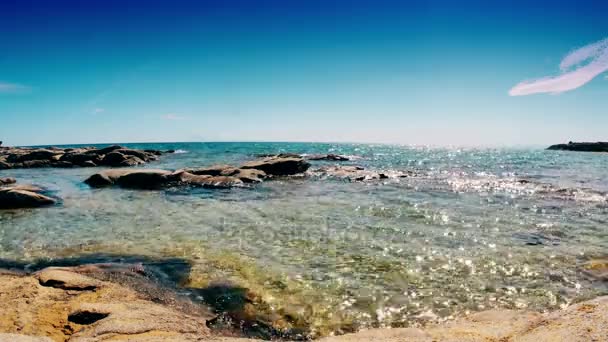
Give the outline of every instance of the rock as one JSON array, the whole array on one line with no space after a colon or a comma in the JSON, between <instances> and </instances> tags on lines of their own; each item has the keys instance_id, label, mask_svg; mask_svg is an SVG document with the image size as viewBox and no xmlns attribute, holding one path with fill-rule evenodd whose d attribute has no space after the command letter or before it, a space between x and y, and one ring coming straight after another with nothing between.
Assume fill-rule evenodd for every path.
<instances>
[{"instance_id":1,"label":"rock","mask_svg":"<svg viewBox=\"0 0 608 342\"><path fill-rule=\"evenodd\" d=\"M145 164L145 162L139 158L135 156L127 156L124 160L117 165L117 166L121 167L125 167L134 166Z\"/></svg>"},{"instance_id":2,"label":"rock","mask_svg":"<svg viewBox=\"0 0 608 342\"><path fill-rule=\"evenodd\" d=\"M291 157L271 157L269 158L265 158L261 160L253 161L245 164L240 168L245 169L255 169L263 171L268 175L275 175L279 176L288 175L292 175L305 172L310 166L310 164L301 158Z\"/></svg>"},{"instance_id":3,"label":"rock","mask_svg":"<svg viewBox=\"0 0 608 342\"><path fill-rule=\"evenodd\" d=\"M36 168L47 167L51 165L51 162L48 160L28 160L21 163L20 162L22 168Z\"/></svg>"},{"instance_id":4,"label":"rock","mask_svg":"<svg viewBox=\"0 0 608 342\"><path fill-rule=\"evenodd\" d=\"M558 144L550 146L546 149L551 150L562 150L569 151L592 152L608 152L608 142L570 142L567 144Z\"/></svg>"},{"instance_id":5,"label":"rock","mask_svg":"<svg viewBox=\"0 0 608 342\"><path fill-rule=\"evenodd\" d=\"M157 150L146 149L145 151L144 149L144 152L158 156L162 155L162 152Z\"/></svg>"},{"instance_id":6,"label":"rock","mask_svg":"<svg viewBox=\"0 0 608 342\"><path fill-rule=\"evenodd\" d=\"M11 184L13 185L3 186L0 190L22 190L27 191L34 192L38 193L43 191L44 190L34 185L20 184Z\"/></svg>"},{"instance_id":7,"label":"rock","mask_svg":"<svg viewBox=\"0 0 608 342\"><path fill-rule=\"evenodd\" d=\"M163 306L150 303L123 303L101 304L83 303L68 316L68 321L87 326L71 336L70 341L77 342L102 341L110 338L114 340L116 336L125 336L130 341L200 341L205 336L210 335L205 320L178 313Z\"/></svg>"},{"instance_id":8,"label":"rock","mask_svg":"<svg viewBox=\"0 0 608 342\"><path fill-rule=\"evenodd\" d=\"M142 159L134 155L130 154L124 154L118 151L111 152L105 155L99 163L101 165L109 166L114 167L124 167L140 165L146 163Z\"/></svg>"},{"instance_id":9,"label":"rock","mask_svg":"<svg viewBox=\"0 0 608 342\"><path fill-rule=\"evenodd\" d=\"M10 334L0 333L0 342L52 342L54 341L47 337L37 336L32 336L17 334Z\"/></svg>"},{"instance_id":10,"label":"rock","mask_svg":"<svg viewBox=\"0 0 608 342\"><path fill-rule=\"evenodd\" d=\"M349 158L344 156L333 154L328 154L326 155L315 155L307 156L306 159L311 160L318 160L337 161L349 161Z\"/></svg>"},{"instance_id":11,"label":"rock","mask_svg":"<svg viewBox=\"0 0 608 342\"><path fill-rule=\"evenodd\" d=\"M100 163L101 165L110 166L120 166L126 159L127 161L127 156L123 155L122 153L116 152L110 152L103 157Z\"/></svg>"},{"instance_id":12,"label":"rock","mask_svg":"<svg viewBox=\"0 0 608 342\"><path fill-rule=\"evenodd\" d=\"M123 188L142 189L159 189L161 188L172 180L169 176L172 175L173 172L161 170L147 170L139 170L127 173L117 178L115 184Z\"/></svg>"},{"instance_id":13,"label":"rock","mask_svg":"<svg viewBox=\"0 0 608 342\"><path fill-rule=\"evenodd\" d=\"M124 149L124 147L117 145L114 145L95 150L92 152L98 155L104 155L112 152L116 150Z\"/></svg>"},{"instance_id":14,"label":"rock","mask_svg":"<svg viewBox=\"0 0 608 342\"><path fill-rule=\"evenodd\" d=\"M201 168L191 169L187 169L181 170L187 173L195 175L220 176L234 177L239 179L245 183L257 183L262 181L266 177L266 173L263 171L255 169L241 169L228 165L213 165L213 166Z\"/></svg>"},{"instance_id":15,"label":"rock","mask_svg":"<svg viewBox=\"0 0 608 342\"><path fill-rule=\"evenodd\" d=\"M226 172L231 172L236 169L235 167L228 165L212 165L214 166L200 168L190 169L186 169L182 171L184 171L191 174L198 175L204 175L217 176L221 175ZM227 175L229 174L225 174L223 175Z\"/></svg>"},{"instance_id":16,"label":"rock","mask_svg":"<svg viewBox=\"0 0 608 342\"><path fill-rule=\"evenodd\" d=\"M7 188L9 189L0 189L0 209L34 208L44 206L55 204L55 200L49 197L39 194L35 192L24 190L13 189Z\"/></svg>"},{"instance_id":17,"label":"rock","mask_svg":"<svg viewBox=\"0 0 608 342\"><path fill-rule=\"evenodd\" d=\"M20 156L16 158L15 162L23 162L37 160L48 160L59 153L56 151L44 149L39 149Z\"/></svg>"},{"instance_id":18,"label":"rock","mask_svg":"<svg viewBox=\"0 0 608 342\"><path fill-rule=\"evenodd\" d=\"M56 341L87 342L107 341L111 340L151 342L156 341L193 341L208 340L210 333L205 321L212 316L202 308L195 308L177 297L157 297L158 293L151 295L111 282L98 280L79 274L75 267L45 269L32 276L0 273L0 317L0 341L47 341L46 337ZM5 335L2 333L15 334L28 334L32 339L19 340L17 335ZM49 281L42 283L42 277L48 277Z\"/></svg>"},{"instance_id":19,"label":"rock","mask_svg":"<svg viewBox=\"0 0 608 342\"><path fill-rule=\"evenodd\" d=\"M12 184L16 183L16 180L17 179L8 177L9 178L0 178L0 186L5 185Z\"/></svg>"},{"instance_id":20,"label":"rock","mask_svg":"<svg viewBox=\"0 0 608 342\"><path fill-rule=\"evenodd\" d=\"M586 262L582 265L581 270L583 274L589 278L594 281L599 281L608 284L608 258L603 259L593 259Z\"/></svg>"},{"instance_id":21,"label":"rock","mask_svg":"<svg viewBox=\"0 0 608 342\"><path fill-rule=\"evenodd\" d=\"M227 176L194 175L187 172L180 172L174 175L179 179L179 183L184 185L197 186L208 188L229 188L239 186L243 186L243 182L239 178Z\"/></svg>"},{"instance_id":22,"label":"rock","mask_svg":"<svg viewBox=\"0 0 608 342\"><path fill-rule=\"evenodd\" d=\"M150 156L143 151L134 150L130 149L126 149L122 148L124 149L118 149L113 151L112 153L116 153L117 152L122 154L126 156L134 156L142 160L148 160Z\"/></svg>"},{"instance_id":23,"label":"rock","mask_svg":"<svg viewBox=\"0 0 608 342\"><path fill-rule=\"evenodd\" d=\"M97 165L102 159L96 154L87 152L83 153L78 152L74 153L70 152L71 153L67 153L60 157L59 162L68 162L74 165L81 166L90 161Z\"/></svg>"},{"instance_id":24,"label":"rock","mask_svg":"<svg viewBox=\"0 0 608 342\"><path fill-rule=\"evenodd\" d=\"M245 183L257 183L262 182L263 179L267 177L266 173L264 171L255 169L227 169L221 172L221 176L228 176L235 177L239 179Z\"/></svg>"},{"instance_id":25,"label":"rock","mask_svg":"<svg viewBox=\"0 0 608 342\"><path fill-rule=\"evenodd\" d=\"M29 168L52 167L91 167L103 165L115 167L140 165L146 162L157 160L162 152L154 150L144 150L129 149L118 145L115 145L99 149L91 147L75 148L59 148L55 147L43 148L25 148L11 147L0 148L0 169Z\"/></svg>"},{"instance_id":26,"label":"rock","mask_svg":"<svg viewBox=\"0 0 608 342\"><path fill-rule=\"evenodd\" d=\"M99 281L92 278L57 267L50 267L44 269L36 274L36 276L42 286L52 287L67 290L89 291L94 290L101 286Z\"/></svg>"},{"instance_id":27,"label":"rock","mask_svg":"<svg viewBox=\"0 0 608 342\"><path fill-rule=\"evenodd\" d=\"M97 167L96 163L91 160L87 160L83 162L80 166L85 167Z\"/></svg>"},{"instance_id":28,"label":"rock","mask_svg":"<svg viewBox=\"0 0 608 342\"><path fill-rule=\"evenodd\" d=\"M171 171L150 169L137 169L133 170L129 169L114 169L112 170L105 170L95 174L86 179L84 182L90 186L96 188L114 185L120 185L121 187L147 189L150 189L159 187L170 180Z\"/></svg>"}]
</instances>

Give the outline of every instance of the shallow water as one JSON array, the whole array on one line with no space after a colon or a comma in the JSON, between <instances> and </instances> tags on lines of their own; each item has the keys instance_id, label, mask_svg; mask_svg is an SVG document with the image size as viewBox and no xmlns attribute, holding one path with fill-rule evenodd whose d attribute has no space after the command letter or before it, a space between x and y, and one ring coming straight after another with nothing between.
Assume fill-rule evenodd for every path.
<instances>
[{"instance_id":1,"label":"shallow water","mask_svg":"<svg viewBox=\"0 0 608 342\"><path fill-rule=\"evenodd\" d=\"M365 183L351 183L332 179L302 178L274 180L246 189L138 191L119 189L90 189L81 181L100 169L27 169L2 171L0 175L15 177L22 183L33 183L47 188L63 200L59 206L33 210L7 211L0 213L0 259L28 261L38 258L54 258L97 252L158 257L179 257L191 261L192 267L186 286L199 288L215 281L229 280L260 293L270 310L296 317L315 334L325 334L372 326L407 326L495 307L547 310L566 306L575 301L605 292L580 274L579 265L590 258L605 255L608 247L608 154L562 152L537 149L443 149L380 145L278 143L175 143L126 145L137 148L175 149L185 153L166 155L145 167L174 169L223 163L236 164L255 158L256 154L285 152L308 153L336 153L359 157L347 163L381 171L415 171L416 176ZM328 162L313 162L313 168Z\"/></svg>"}]
</instances>

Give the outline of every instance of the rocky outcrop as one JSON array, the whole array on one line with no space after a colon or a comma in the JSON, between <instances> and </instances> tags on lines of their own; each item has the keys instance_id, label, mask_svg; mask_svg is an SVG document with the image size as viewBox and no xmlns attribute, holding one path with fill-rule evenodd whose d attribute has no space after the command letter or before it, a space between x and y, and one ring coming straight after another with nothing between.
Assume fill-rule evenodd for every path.
<instances>
[{"instance_id":1,"label":"rocky outcrop","mask_svg":"<svg viewBox=\"0 0 608 342\"><path fill-rule=\"evenodd\" d=\"M80 148L59 148L55 147L45 148L27 148L7 147L0 149L0 169L20 168L67 167L92 167L99 166L124 167L140 165L157 159L164 152L153 150L140 150L130 149L117 145L101 148L94 148L90 147Z\"/></svg>"},{"instance_id":2,"label":"rocky outcrop","mask_svg":"<svg viewBox=\"0 0 608 342\"><path fill-rule=\"evenodd\" d=\"M562 150L569 151L592 152L608 152L608 142L570 142L567 144L558 144L550 146L546 149L551 150Z\"/></svg>"},{"instance_id":3,"label":"rocky outcrop","mask_svg":"<svg viewBox=\"0 0 608 342\"><path fill-rule=\"evenodd\" d=\"M0 341L57 341L90 342L112 340L145 341L198 341L210 338L210 331L205 321L213 316L204 312L186 312L153 302L159 298L151 298L130 288L106 281L98 280L82 274L78 268L47 268L31 276L14 273L0 273L0 304L2 308L0 316ZM95 265L86 266L91 274L95 274Z\"/></svg>"},{"instance_id":4,"label":"rocky outcrop","mask_svg":"<svg viewBox=\"0 0 608 342\"><path fill-rule=\"evenodd\" d=\"M306 171L310 167L310 163L306 162L303 158L297 157L286 157L279 156L275 157L270 157L246 163L240 169L254 169L263 171L266 175L279 176L292 175L302 173Z\"/></svg>"},{"instance_id":5,"label":"rocky outcrop","mask_svg":"<svg viewBox=\"0 0 608 342\"><path fill-rule=\"evenodd\" d=\"M142 189L159 189L180 186L190 186L212 188L229 188L243 186L248 183L258 183L276 176L304 175L324 179L329 178L353 181L369 181L409 177L414 175L412 171L399 172L393 171L381 172L366 170L362 167L354 166L327 165L311 171L306 172L311 165L302 158L289 156L274 156L246 163L241 168L228 165L215 165L206 167L181 169L176 171L145 169L113 169L102 171L87 178L84 182L92 187L98 188L115 185L125 188ZM108 154L108 157L117 152L113 151Z\"/></svg>"},{"instance_id":6,"label":"rocky outcrop","mask_svg":"<svg viewBox=\"0 0 608 342\"><path fill-rule=\"evenodd\" d=\"M116 185L127 188L152 189L160 188L170 181L170 176L173 172L164 170L146 169L109 169L95 174L86 179L84 182L91 187L98 188Z\"/></svg>"},{"instance_id":7,"label":"rocky outcrop","mask_svg":"<svg viewBox=\"0 0 608 342\"><path fill-rule=\"evenodd\" d=\"M36 187L18 186L10 186L8 187L0 187L0 209L36 208L56 204L54 199L37 192L42 190Z\"/></svg>"},{"instance_id":8,"label":"rocky outcrop","mask_svg":"<svg viewBox=\"0 0 608 342\"><path fill-rule=\"evenodd\" d=\"M97 188L105 187L115 185L123 188L140 189L159 189L180 186L190 186L210 188L226 188L242 186L244 182L237 177L227 176L196 175L182 170L174 172L165 170L141 169L110 169L95 174L86 179L85 183L92 187Z\"/></svg>"},{"instance_id":9,"label":"rocky outcrop","mask_svg":"<svg viewBox=\"0 0 608 342\"><path fill-rule=\"evenodd\" d=\"M213 166L201 168L191 169L185 169L182 171L195 175L222 176L236 177L245 183L256 183L260 182L267 177L266 173L264 171L255 169L246 169L236 168L232 166L228 165L213 165Z\"/></svg>"}]
</instances>

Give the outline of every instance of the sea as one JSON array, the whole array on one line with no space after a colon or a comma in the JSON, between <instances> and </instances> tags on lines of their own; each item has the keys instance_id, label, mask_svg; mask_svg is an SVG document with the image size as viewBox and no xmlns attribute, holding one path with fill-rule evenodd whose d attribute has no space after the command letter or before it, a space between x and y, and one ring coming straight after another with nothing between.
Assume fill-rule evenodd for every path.
<instances>
[{"instance_id":1,"label":"sea","mask_svg":"<svg viewBox=\"0 0 608 342\"><path fill-rule=\"evenodd\" d=\"M93 189L82 183L87 177L103 168L54 168L1 170L0 177L16 177L19 183L39 185L61 201L56 205L46 208L0 211L0 264L30 266L40 262L67 261L74 263L105 259L117 262L139 260L152 267L166 260L180 260L188 266L174 283L182 293L220 283L234 284L258 294L265 314L288 317L307 329L314 337L373 327L404 327L448 320L477 311L499 308L545 311L563 309L575 302L608 293L607 288L585 274L582 264L608 254L608 154L549 151L542 148L442 148L419 146L311 143L234 143L153 143L120 145L141 149L176 150L143 167L168 170L224 164L238 165L264 154L285 153L316 154L334 153L349 157L350 161L312 161L311 170L330 164L355 165L379 172L411 172L410 176L358 182L329 177L305 176L279 178L240 188L226 189L174 188L161 190Z\"/></svg>"}]
</instances>

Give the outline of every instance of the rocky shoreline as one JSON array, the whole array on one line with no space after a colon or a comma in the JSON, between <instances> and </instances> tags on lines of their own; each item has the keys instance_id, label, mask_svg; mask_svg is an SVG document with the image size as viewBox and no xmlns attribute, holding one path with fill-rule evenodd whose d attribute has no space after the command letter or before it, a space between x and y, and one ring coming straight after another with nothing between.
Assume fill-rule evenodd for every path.
<instances>
[{"instance_id":1,"label":"rocky shoreline","mask_svg":"<svg viewBox=\"0 0 608 342\"><path fill-rule=\"evenodd\" d=\"M258 159L247 162L239 166L225 165L215 165L203 167L174 170L123 168L127 166L135 166L156 160L163 152L155 150L135 150L116 145L98 149L96 148L62 149L53 147L44 149L18 148L0 148L0 168L63 167L91 167L100 166L113 167L91 175L83 182L93 188L101 188L111 186L133 189L162 189L183 186L223 189L246 186L279 177L300 176L322 179L335 179L356 182L370 181L413 176L414 172L378 172L367 170L360 166L346 165L325 165L310 171L311 164L307 160L340 162L350 160L347 157L333 154L321 155L302 155L291 153L265 155ZM17 180L3 177L0 181L0 209L35 208L56 204L58 200L46 195L44 190L34 185L15 185Z\"/></svg>"},{"instance_id":2,"label":"rocky shoreline","mask_svg":"<svg viewBox=\"0 0 608 342\"><path fill-rule=\"evenodd\" d=\"M140 165L157 160L160 155L173 151L144 150L130 149L117 145L113 145L103 148L88 147L76 148L61 148L57 147L39 148L17 147L0 147L0 169L34 168L51 167L65 168L76 167L94 167L98 166L117 167L124 167Z\"/></svg>"},{"instance_id":3,"label":"rocky shoreline","mask_svg":"<svg viewBox=\"0 0 608 342\"><path fill-rule=\"evenodd\" d=\"M150 270L140 263L128 264L100 263L66 267L48 267L28 272L16 268L0 270L0 341L69 341L73 342L118 341L214 341L308 340L308 336L287 330L277 330L260 318L248 305L256 300L253 294L233 288L228 284L220 284L199 290L197 298L202 298L203 302L198 304L150 283ZM423 328L373 329L345 335L321 338L325 342L402 341L582 341L603 341L608 334L608 295L573 305L566 309L544 314L526 311L493 310L476 313L444 324L430 324Z\"/></svg>"}]
</instances>

